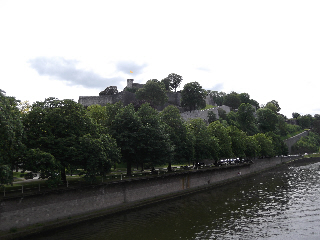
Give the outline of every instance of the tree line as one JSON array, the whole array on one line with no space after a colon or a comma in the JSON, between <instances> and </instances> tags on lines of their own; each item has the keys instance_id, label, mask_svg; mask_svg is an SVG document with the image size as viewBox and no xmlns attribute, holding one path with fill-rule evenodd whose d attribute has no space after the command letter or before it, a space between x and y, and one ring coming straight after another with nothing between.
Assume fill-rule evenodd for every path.
<instances>
[{"instance_id":1,"label":"tree line","mask_svg":"<svg viewBox=\"0 0 320 240\"><path fill-rule=\"evenodd\" d=\"M42 178L47 178L49 184L55 184L61 181L66 181L66 173L82 169L85 178L89 181L94 180L96 176L104 176L110 172L111 168L119 163L125 163L127 167L127 174L131 176L131 170L134 165L142 169L158 165L168 164L168 170L171 171L171 164L201 162L205 159L213 159L216 163L219 159L234 158L251 159L259 157L270 157L278 155L286 155L288 150L281 137L302 129L306 123L300 115L299 125L288 124L284 116L279 114L280 108L278 103L274 100L256 110L254 106L255 101L250 98L249 94L230 93L233 99L240 99L239 106L233 105L236 110L227 114L223 111L219 111L219 120L212 116L209 122L198 119L193 119L186 122L182 120L179 109L171 105L167 106L163 111L159 112L152 106L156 104L152 99L137 106L130 104L125 106L120 102L104 106L94 105L85 108L81 105L71 100L61 100L54 98L48 98L41 102L37 102L30 105L22 104L13 97L7 97L4 92L0 90L0 130L1 134L0 147L0 184L6 184L12 182L12 171L17 168L27 171L39 172ZM308 126L314 129L314 135L296 147L297 151L302 148L304 152L311 143L314 151L319 144L320 119L315 115ZM200 97L209 93L204 91L198 82L185 84L183 91L187 96L198 93ZM161 89L165 89L163 81L149 80L148 83L161 85ZM203 103L190 103L189 108L203 108ZM182 102L188 102L185 97L182 93ZM144 88L141 92L147 92Z\"/></svg>"}]
</instances>

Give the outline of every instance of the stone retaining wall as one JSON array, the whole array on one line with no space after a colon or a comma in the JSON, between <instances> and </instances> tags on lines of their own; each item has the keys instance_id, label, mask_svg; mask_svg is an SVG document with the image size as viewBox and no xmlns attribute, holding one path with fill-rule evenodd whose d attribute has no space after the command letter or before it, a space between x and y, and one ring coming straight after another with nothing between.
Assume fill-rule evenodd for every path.
<instances>
[{"instance_id":1,"label":"stone retaining wall","mask_svg":"<svg viewBox=\"0 0 320 240\"><path fill-rule=\"evenodd\" d=\"M181 173L177 172L164 177L158 176L136 180L129 180L79 189L71 189L67 191L56 193L48 193L44 195L30 196L20 198L8 199L1 200L0 211L0 230L8 230L12 228L19 228L38 223L60 219L118 206L125 203L135 202L174 193L184 192L186 189L191 190L217 183L230 179L243 176L275 166L279 164L293 159L295 157L289 157L279 158L257 159L254 164L248 165L234 165L229 167L213 168L206 169Z\"/></svg>"},{"instance_id":2,"label":"stone retaining wall","mask_svg":"<svg viewBox=\"0 0 320 240\"><path fill-rule=\"evenodd\" d=\"M292 146L303 137L307 136L309 135L309 131L305 131L303 132L288 139L287 139L284 141L287 146L288 146L289 154L291 154L292 150Z\"/></svg>"}]
</instances>

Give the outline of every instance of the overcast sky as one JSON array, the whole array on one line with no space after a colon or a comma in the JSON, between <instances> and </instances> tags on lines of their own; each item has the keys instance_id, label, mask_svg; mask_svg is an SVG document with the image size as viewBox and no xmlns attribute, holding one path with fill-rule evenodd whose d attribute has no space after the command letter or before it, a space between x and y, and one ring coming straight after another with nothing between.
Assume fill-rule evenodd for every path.
<instances>
[{"instance_id":1,"label":"overcast sky","mask_svg":"<svg viewBox=\"0 0 320 240\"><path fill-rule=\"evenodd\" d=\"M133 78L135 83L144 83L150 79L162 79L172 72L183 76L182 88L185 83L198 81L204 89L217 91L247 93L261 104L274 100L278 101L281 108L280 112L290 118L293 111L302 114L320 114L320 0L251 0L234 0L185 1L172 0L168 1L110 0L106 1L58 0L7 0L0 0L0 89L5 90L8 96L15 96L18 100L41 101L48 97L66 98L78 101L79 96L96 96L109 85L117 86L120 92L126 85L126 79Z\"/></svg>"}]
</instances>

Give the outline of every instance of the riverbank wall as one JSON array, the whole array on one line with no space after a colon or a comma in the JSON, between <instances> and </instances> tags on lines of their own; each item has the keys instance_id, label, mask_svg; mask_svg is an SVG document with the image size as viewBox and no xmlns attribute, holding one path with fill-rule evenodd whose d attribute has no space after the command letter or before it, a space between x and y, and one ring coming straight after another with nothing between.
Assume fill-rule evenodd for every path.
<instances>
[{"instance_id":1,"label":"riverbank wall","mask_svg":"<svg viewBox=\"0 0 320 240\"><path fill-rule=\"evenodd\" d=\"M253 164L231 165L232 166L206 168L198 170L172 173L165 176L158 176L120 181L106 184L96 185L80 189L72 189L61 192L54 192L17 198L13 198L3 199L0 204L0 231L6 231L13 228L23 228L27 226L76 217L83 216L99 211L103 211L128 204L132 206L136 203L150 199L159 198L165 198L175 194L181 194L220 183L227 180L238 180L243 176L249 175L275 166L282 163L290 161L298 157L280 157L260 159L256 159Z\"/></svg>"}]
</instances>

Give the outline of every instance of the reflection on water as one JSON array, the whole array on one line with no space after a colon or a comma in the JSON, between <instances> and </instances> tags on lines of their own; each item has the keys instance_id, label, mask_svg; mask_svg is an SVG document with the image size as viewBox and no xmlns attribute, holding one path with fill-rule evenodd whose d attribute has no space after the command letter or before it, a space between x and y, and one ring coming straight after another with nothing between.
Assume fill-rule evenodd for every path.
<instances>
[{"instance_id":1,"label":"reflection on water","mask_svg":"<svg viewBox=\"0 0 320 240\"><path fill-rule=\"evenodd\" d=\"M228 185L167 202L122 214L82 224L46 234L42 233L40 237L33 237L33 239L128 239L134 240L149 239L165 240L172 239L320 239L320 207L319 203L320 189L320 163L316 163L305 166L286 166L248 178Z\"/></svg>"}]
</instances>

